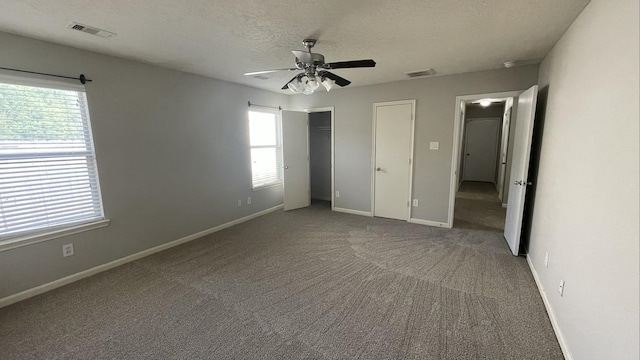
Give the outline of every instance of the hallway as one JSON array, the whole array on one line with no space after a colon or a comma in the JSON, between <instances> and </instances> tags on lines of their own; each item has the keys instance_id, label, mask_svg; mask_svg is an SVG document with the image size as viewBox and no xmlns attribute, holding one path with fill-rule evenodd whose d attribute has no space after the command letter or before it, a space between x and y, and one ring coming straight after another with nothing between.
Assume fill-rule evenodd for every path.
<instances>
[{"instance_id":1,"label":"hallway","mask_svg":"<svg viewBox=\"0 0 640 360\"><path fill-rule=\"evenodd\" d=\"M454 228L459 228L503 232L506 213L506 208L503 208L499 199L494 183L482 182L464 181L461 185L456 196L454 220Z\"/></svg>"}]
</instances>

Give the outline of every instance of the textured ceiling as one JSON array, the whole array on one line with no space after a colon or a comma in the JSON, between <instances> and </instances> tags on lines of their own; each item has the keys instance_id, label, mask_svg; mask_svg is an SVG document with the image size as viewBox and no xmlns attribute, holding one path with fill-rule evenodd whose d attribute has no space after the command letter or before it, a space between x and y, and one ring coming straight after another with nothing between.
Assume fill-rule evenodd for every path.
<instances>
[{"instance_id":1,"label":"textured ceiling","mask_svg":"<svg viewBox=\"0 0 640 360\"><path fill-rule=\"evenodd\" d=\"M121 57L130 58L166 67L276 91L294 75L288 72L269 74L270 79L262 80L244 76L245 72L293 66L294 57L289 50L303 49L301 41L309 36L320 39L313 51L323 54L328 62L372 58L378 63L375 69L335 69L335 73L352 81L354 86L407 79L405 72L433 67L438 75L451 74L499 68L506 60L538 59L544 57L585 6L589 0L409 0L378 1L368 0L146 0L0 0L0 30L21 35ZM65 28L73 21L118 33L115 38L105 39Z\"/></svg>"}]
</instances>

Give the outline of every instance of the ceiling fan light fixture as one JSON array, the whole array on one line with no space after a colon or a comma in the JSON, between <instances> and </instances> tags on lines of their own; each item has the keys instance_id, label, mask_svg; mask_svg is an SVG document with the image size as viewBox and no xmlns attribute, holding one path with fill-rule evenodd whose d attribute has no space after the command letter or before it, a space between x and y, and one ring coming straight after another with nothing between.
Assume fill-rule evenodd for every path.
<instances>
[{"instance_id":1,"label":"ceiling fan light fixture","mask_svg":"<svg viewBox=\"0 0 640 360\"><path fill-rule=\"evenodd\" d=\"M331 79L324 77L321 82L326 89L328 93L335 84L335 81Z\"/></svg>"},{"instance_id":2,"label":"ceiling fan light fixture","mask_svg":"<svg viewBox=\"0 0 640 360\"><path fill-rule=\"evenodd\" d=\"M488 99L485 99L481 100L479 104L483 107L487 107L491 105L492 101Z\"/></svg>"},{"instance_id":3,"label":"ceiling fan light fixture","mask_svg":"<svg viewBox=\"0 0 640 360\"><path fill-rule=\"evenodd\" d=\"M301 93L304 91L302 83L299 78L288 83L287 86L291 92L298 94Z\"/></svg>"},{"instance_id":4,"label":"ceiling fan light fixture","mask_svg":"<svg viewBox=\"0 0 640 360\"><path fill-rule=\"evenodd\" d=\"M319 88L320 84L316 78L314 77L307 77L307 81L305 83L304 90L310 92L308 93L312 93L315 91Z\"/></svg>"},{"instance_id":5,"label":"ceiling fan light fixture","mask_svg":"<svg viewBox=\"0 0 640 360\"><path fill-rule=\"evenodd\" d=\"M302 93L307 94L311 94L320 88L320 83L329 91L336 85L343 87L348 86L352 82L348 80L328 71L328 70L358 68L366 68L375 67L376 63L373 59L353 60L327 63L324 56L322 54L310 52L316 43L316 39L306 39L302 42L307 50L291 50L295 57L295 67L258 71L245 73L246 76L253 76L280 71L302 71L279 89L282 90L289 90L296 94Z\"/></svg>"}]
</instances>

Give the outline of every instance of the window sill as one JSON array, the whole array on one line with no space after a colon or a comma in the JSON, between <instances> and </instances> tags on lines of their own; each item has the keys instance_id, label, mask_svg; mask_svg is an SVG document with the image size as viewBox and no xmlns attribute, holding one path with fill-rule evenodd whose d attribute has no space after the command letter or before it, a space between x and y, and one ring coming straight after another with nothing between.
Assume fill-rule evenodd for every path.
<instances>
[{"instance_id":1,"label":"window sill","mask_svg":"<svg viewBox=\"0 0 640 360\"><path fill-rule=\"evenodd\" d=\"M1 252L50 240L83 232L108 226L110 222L109 218L88 223L87 223L65 227L54 230L50 230L46 232L21 236L16 238L0 241L0 252Z\"/></svg>"},{"instance_id":2,"label":"window sill","mask_svg":"<svg viewBox=\"0 0 640 360\"><path fill-rule=\"evenodd\" d=\"M276 182L252 188L253 191L256 191L264 189L273 187L282 186L282 181L277 181L279 182Z\"/></svg>"}]
</instances>

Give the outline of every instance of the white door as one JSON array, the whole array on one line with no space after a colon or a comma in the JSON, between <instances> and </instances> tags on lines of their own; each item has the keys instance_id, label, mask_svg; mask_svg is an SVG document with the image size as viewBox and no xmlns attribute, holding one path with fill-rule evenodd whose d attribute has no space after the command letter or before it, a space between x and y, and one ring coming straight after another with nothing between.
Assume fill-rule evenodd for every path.
<instances>
[{"instance_id":1,"label":"white door","mask_svg":"<svg viewBox=\"0 0 640 360\"><path fill-rule=\"evenodd\" d=\"M285 211L310 206L310 185L309 168L308 145L308 114L303 112L287 111L282 110L282 122L283 184L283 199Z\"/></svg>"},{"instance_id":2,"label":"white door","mask_svg":"<svg viewBox=\"0 0 640 360\"><path fill-rule=\"evenodd\" d=\"M514 138L513 136L514 143L512 157L507 211L504 234L506 240L513 254L517 256L519 251L525 197L528 183L527 175L529 166L534 120L537 98L538 86L536 85L519 95Z\"/></svg>"},{"instance_id":3,"label":"white door","mask_svg":"<svg viewBox=\"0 0 640 360\"><path fill-rule=\"evenodd\" d=\"M464 180L486 182L494 182L495 180L498 141L499 119L472 119L467 122L466 129L464 168Z\"/></svg>"},{"instance_id":4,"label":"white door","mask_svg":"<svg viewBox=\"0 0 640 360\"><path fill-rule=\"evenodd\" d=\"M414 101L401 101L403 102L382 103L374 104L374 177L373 210L374 216L405 220L409 219L409 207L413 133L413 115Z\"/></svg>"}]
</instances>

